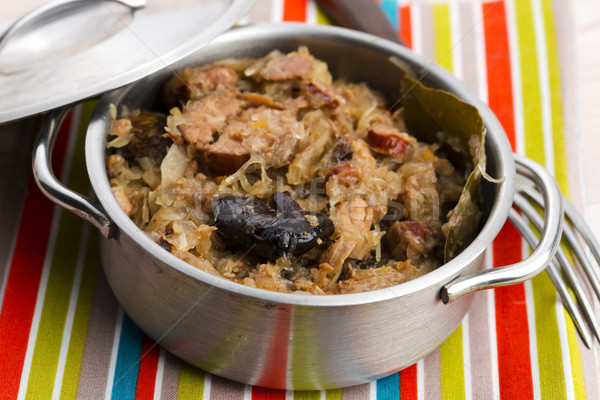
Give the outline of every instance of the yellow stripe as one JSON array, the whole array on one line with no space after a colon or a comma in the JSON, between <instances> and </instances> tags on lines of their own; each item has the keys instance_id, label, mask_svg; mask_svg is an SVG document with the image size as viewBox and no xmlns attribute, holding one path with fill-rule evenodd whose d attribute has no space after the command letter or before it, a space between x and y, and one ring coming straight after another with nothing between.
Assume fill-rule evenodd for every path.
<instances>
[{"instance_id":1,"label":"yellow stripe","mask_svg":"<svg viewBox=\"0 0 600 400\"><path fill-rule=\"evenodd\" d=\"M552 123L555 171L555 177L564 195L569 197L568 170L565 136L565 130L563 112L563 100L562 96L560 64L553 6L552 0L542 0L542 9L544 20L544 28L546 37L549 81L551 101ZM571 318L565 309L565 317L573 381L575 399L586 399L586 393L581 353L577 338L578 334ZM571 260L573 255L569 254Z\"/></svg>"},{"instance_id":2,"label":"yellow stripe","mask_svg":"<svg viewBox=\"0 0 600 400\"><path fill-rule=\"evenodd\" d=\"M526 156L543 165L545 161L544 140L542 126L542 115L541 92L539 78L535 36L533 21L532 6L530 0L514 0L514 6L516 11L516 15L518 35L519 55L521 68L521 73L525 142L525 150Z\"/></svg>"},{"instance_id":3,"label":"yellow stripe","mask_svg":"<svg viewBox=\"0 0 600 400\"><path fill-rule=\"evenodd\" d=\"M566 398L566 390L564 376L564 371L560 339L558 329L558 325L555 308L556 296L556 291L547 274L543 273L535 277L532 281L535 315L537 347L541 397L544 399L550 399L554 398L561 399Z\"/></svg>"},{"instance_id":4,"label":"yellow stripe","mask_svg":"<svg viewBox=\"0 0 600 400\"><path fill-rule=\"evenodd\" d=\"M465 399L463 346L462 323L446 340L442 345L440 349L441 379L441 392L443 400ZM439 4L433 6L434 33L436 62L450 72L453 72L453 61L450 10L448 4Z\"/></svg>"},{"instance_id":5,"label":"yellow stripe","mask_svg":"<svg viewBox=\"0 0 600 400\"><path fill-rule=\"evenodd\" d=\"M568 197L568 175L567 156L565 146L565 138L562 102L560 63L558 51L558 46L553 11L552 0L542 0L542 6L547 47L548 68L551 104L553 140L555 171L555 177L560 186L563 193Z\"/></svg>"},{"instance_id":6,"label":"yellow stripe","mask_svg":"<svg viewBox=\"0 0 600 400\"><path fill-rule=\"evenodd\" d=\"M315 7L316 11L316 20L317 24L331 25L332 23L330 19L323 13L319 7Z\"/></svg>"},{"instance_id":7,"label":"yellow stripe","mask_svg":"<svg viewBox=\"0 0 600 400\"><path fill-rule=\"evenodd\" d=\"M434 5L433 9L435 48L435 53L436 63L452 72L452 67L453 63L452 56L452 44L450 18L449 6L446 4L442 4L438 5Z\"/></svg>"},{"instance_id":8,"label":"yellow stripe","mask_svg":"<svg viewBox=\"0 0 600 400\"><path fill-rule=\"evenodd\" d=\"M578 343L578 334L566 309L564 311L565 315L565 319L567 322L567 331L570 357L573 381L575 399L580 400L587 399L585 385L581 354Z\"/></svg>"},{"instance_id":9,"label":"yellow stripe","mask_svg":"<svg viewBox=\"0 0 600 400\"><path fill-rule=\"evenodd\" d=\"M201 370L185 362L181 362L178 390L178 394L177 396L178 400L197 400L203 398L205 383L205 373Z\"/></svg>"},{"instance_id":10,"label":"yellow stripe","mask_svg":"<svg viewBox=\"0 0 600 400\"><path fill-rule=\"evenodd\" d=\"M573 383L575 399L585 399L587 398L585 386L585 381L580 348L578 338L578 333L571 317L565 309L564 311L568 342L569 346L569 353L572 372ZM567 256L571 265L574 266L574 257L567 242L563 238L561 245ZM571 297L575 298L574 294L570 288Z\"/></svg>"},{"instance_id":11,"label":"yellow stripe","mask_svg":"<svg viewBox=\"0 0 600 400\"><path fill-rule=\"evenodd\" d=\"M464 374L464 365L462 335L462 323L446 340L442 345L440 349L441 373L441 381L442 399L446 400L465 399Z\"/></svg>"},{"instance_id":12,"label":"yellow stripe","mask_svg":"<svg viewBox=\"0 0 600 400\"><path fill-rule=\"evenodd\" d=\"M534 19L531 0L515 0L521 72L525 145L526 156L542 164L545 164L544 135L542 127L543 115L536 44L536 37L533 23ZM546 273L539 275L532 280L535 316L540 388L542 398L566 398L566 389L562 352L557 318L554 306L556 301L557 292ZM548 45L548 58L551 92L553 97L551 101L552 111L552 128L555 132L554 141L554 154L558 168L564 170L566 166L564 150L560 143L564 138L562 115L556 115L555 107L561 108L560 90L555 97L556 84L560 88L559 67L556 52L556 39L554 34L546 38ZM567 323L567 336L573 336L570 318ZM547 34L548 24L554 24L551 20L544 23ZM546 15L548 9L546 4Z\"/></svg>"},{"instance_id":13,"label":"yellow stripe","mask_svg":"<svg viewBox=\"0 0 600 400\"><path fill-rule=\"evenodd\" d=\"M343 393L342 389L333 389L329 390L326 390L325 395L326 400L342 400L343 398Z\"/></svg>"}]
</instances>

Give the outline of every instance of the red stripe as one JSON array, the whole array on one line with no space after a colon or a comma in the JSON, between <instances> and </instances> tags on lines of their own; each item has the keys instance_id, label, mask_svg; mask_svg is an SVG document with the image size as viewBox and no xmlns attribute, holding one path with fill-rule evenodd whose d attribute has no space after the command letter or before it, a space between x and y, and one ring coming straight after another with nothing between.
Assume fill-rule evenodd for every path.
<instances>
[{"instance_id":1,"label":"red stripe","mask_svg":"<svg viewBox=\"0 0 600 400\"><path fill-rule=\"evenodd\" d=\"M142 345L140 364L139 367L135 398L137 400L152 400L154 397L154 391L158 366L160 347L151 339L148 336L144 335Z\"/></svg>"},{"instance_id":2,"label":"red stripe","mask_svg":"<svg viewBox=\"0 0 600 400\"><path fill-rule=\"evenodd\" d=\"M307 17L306 11L307 7L308 0L284 0L283 15L283 21L288 21L305 22Z\"/></svg>"},{"instance_id":3,"label":"red stripe","mask_svg":"<svg viewBox=\"0 0 600 400\"><path fill-rule=\"evenodd\" d=\"M516 145L513 100L509 45L504 2L498 1L483 4L483 22L485 39L488 91L488 103L503 126L514 152Z\"/></svg>"},{"instance_id":4,"label":"red stripe","mask_svg":"<svg viewBox=\"0 0 600 400\"><path fill-rule=\"evenodd\" d=\"M0 318L0 380L2 387L0 397L4 399L15 399L18 395L21 375L27 348L32 321L47 248L54 208L53 203L40 192L31 176L28 185L28 193L25 199L24 206L5 291ZM55 146L53 167L56 174L60 177L72 118L70 115L62 127Z\"/></svg>"},{"instance_id":5,"label":"red stripe","mask_svg":"<svg viewBox=\"0 0 600 400\"><path fill-rule=\"evenodd\" d=\"M400 36L408 48L412 48L412 30L411 15L410 6L403 6L399 8L400 32L399 32Z\"/></svg>"},{"instance_id":6,"label":"red stripe","mask_svg":"<svg viewBox=\"0 0 600 400\"><path fill-rule=\"evenodd\" d=\"M533 382L531 369L529 331L524 284L494 289L498 354L499 381L501 398L533 398ZM516 147L515 129L509 43L506 21L506 10L503 2L497 1L483 4L483 17L485 40L488 89L488 103L502 124L514 151ZM494 267L499 267L519 262L522 258L522 238L513 225L507 224L496 238L493 245Z\"/></svg>"},{"instance_id":7,"label":"red stripe","mask_svg":"<svg viewBox=\"0 0 600 400\"><path fill-rule=\"evenodd\" d=\"M500 394L500 398L513 399L521 398L526 399L533 398L533 382L531 369L529 331L527 316L526 301L524 283L495 289L495 304L498 356L498 363ZM511 224L506 224L495 240L493 246L494 266L499 267L519 262L522 258L522 239L517 230Z\"/></svg>"},{"instance_id":8,"label":"red stripe","mask_svg":"<svg viewBox=\"0 0 600 400\"><path fill-rule=\"evenodd\" d=\"M271 389L262 387L254 386L252 388L252 400L286 400L286 390Z\"/></svg>"},{"instance_id":9,"label":"red stripe","mask_svg":"<svg viewBox=\"0 0 600 400\"><path fill-rule=\"evenodd\" d=\"M400 376L400 399L405 400L414 400L418 399L417 382L417 364L413 364L413 365L401 371Z\"/></svg>"},{"instance_id":10,"label":"red stripe","mask_svg":"<svg viewBox=\"0 0 600 400\"><path fill-rule=\"evenodd\" d=\"M284 366L288 364L288 357L291 317L291 305L279 305L275 312L274 323L272 329L273 333L272 338L266 350L266 359L260 375L256 384L264 387L285 387L287 378L286 369L278 366Z\"/></svg>"}]
</instances>

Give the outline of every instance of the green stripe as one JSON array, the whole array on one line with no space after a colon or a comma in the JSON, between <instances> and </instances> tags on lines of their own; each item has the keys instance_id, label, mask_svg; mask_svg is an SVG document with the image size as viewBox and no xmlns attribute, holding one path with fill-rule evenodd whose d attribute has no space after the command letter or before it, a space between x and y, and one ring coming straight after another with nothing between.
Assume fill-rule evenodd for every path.
<instances>
[{"instance_id":1,"label":"green stripe","mask_svg":"<svg viewBox=\"0 0 600 400\"><path fill-rule=\"evenodd\" d=\"M464 372L463 345L462 338L462 324L445 340L440 349L441 375L441 383L442 399L446 400L465 399Z\"/></svg>"},{"instance_id":2,"label":"green stripe","mask_svg":"<svg viewBox=\"0 0 600 400\"><path fill-rule=\"evenodd\" d=\"M575 399L580 400L587 399L586 393L584 373L583 371L581 354L578 343L578 332L577 332L570 316L566 309L563 309L564 317L567 322L567 333L568 337L570 361L572 372Z\"/></svg>"},{"instance_id":3,"label":"green stripe","mask_svg":"<svg viewBox=\"0 0 600 400\"><path fill-rule=\"evenodd\" d=\"M544 26L546 37L548 65L549 82L551 101L551 111L553 138L553 144L555 168L555 177L564 195L568 197L569 186L568 183L568 173L567 156L565 144L565 137L563 111L563 102L561 86L561 77L558 47L553 10L552 0L542 0L542 6L544 21Z\"/></svg>"},{"instance_id":4,"label":"green stripe","mask_svg":"<svg viewBox=\"0 0 600 400\"><path fill-rule=\"evenodd\" d=\"M83 357L91 309L92 301L99 264L99 253L97 232L93 230L89 236L86 255L83 268L82 275L69 344L60 398L68 400L75 399L77 394L77 389ZM92 112L96 102L87 102L82 106L78 133L79 137L83 137ZM76 168L85 168L80 165Z\"/></svg>"},{"instance_id":5,"label":"green stripe","mask_svg":"<svg viewBox=\"0 0 600 400\"><path fill-rule=\"evenodd\" d=\"M571 317L566 309L563 308L568 342L569 344L569 353L575 399L587 399L584 374L582 359L582 354L580 350L580 344L579 335ZM574 256L568 244L565 239L563 239L561 245L569 260L571 266L575 266ZM570 288L569 291L574 299L575 298L574 294Z\"/></svg>"},{"instance_id":6,"label":"green stripe","mask_svg":"<svg viewBox=\"0 0 600 400\"><path fill-rule=\"evenodd\" d=\"M298 390L293 392L293 399L296 400L320 400L321 396L321 391L315 390L308 390L306 391L302 390Z\"/></svg>"},{"instance_id":7,"label":"green stripe","mask_svg":"<svg viewBox=\"0 0 600 400\"><path fill-rule=\"evenodd\" d=\"M185 362L181 362L181 366L180 370L177 400L197 400L203 398L205 383L205 373L201 370Z\"/></svg>"},{"instance_id":8,"label":"green stripe","mask_svg":"<svg viewBox=\"0 0 600 400\"><path fill-rule=\"evenodd\" d=\"M564 371L558 325L555 307L556 297L556 290L546 273L537 275L532 281L534 297L534 302L537 346L541 397L544 399L562 399L566 398L566 390L564 376Z\"/></svg>"},{"instance_id":9,"label":"green stripe","mask_svg":"<svg viewBox=\"0 0 600 400\"><path fill-rule=\"evenodd\" d=\"M90 234L78 301L76 308L65 368L60 398L67 400L75 399L77 395L77 391L86 340L94 290L98 271L99 263L98 235L95 230Z\"/></svg>"},{"instance_id":10,"label":"green stripe","mask_svg":"<svg viewBox=\"0 0 600 400\"><path fill-rule=\"evenodd\" d=\"M544 133L542 127L542 105L537 54L536 49L537 44L533 22L533 14L531 0L514 1L516 13L521 71L525 144L525 152L526 156L544 165L545 161L544 140ZM566 398L566 391L561 346L555 307L556 297L556 290L546 273L536 276L532 281L535 316L540 388L542 398Z\"/></svg>"},{"instance_id":11,"label":"green stripe","mask_svg":"<svg viewBox=\"0 0 600 400\"><path fill-rule=\"evenodd\" d=\"M452 66L453 64L451 28L449 5L445 4L441 5L434 5L433 9L435 48L435 55L436 63L445 68L452 73Z\"/></svg>"},{"instance_id":12,"label":"green stripe","mask_svg":"<svg viewBox=\"0 0 600 400\"><path fill-rule=\"evenodd\" d=\"M59 226L42 309L31 366L30 376L27 389L26 398L31 399L51 398L60 354L62 338L65 325L76 266L83 222L80 218L69 212L61 212L59 219ZM81 193L87 193L88 183L84 166L84 135L78 135L74 146L72 163L70 175L67 179L67 186Z\"/></svg>"},{"instance_id":13,"label":"green stripe","mask_svg":"<svg viewBox=\"0 0 600 400\"><path fill-rule=\"evenodd\" d=\"M325 395L326 400L342 400L343 398L343 393L342 389L333 389L329 390L326 390Z\"/></svg>"}]
</instances>

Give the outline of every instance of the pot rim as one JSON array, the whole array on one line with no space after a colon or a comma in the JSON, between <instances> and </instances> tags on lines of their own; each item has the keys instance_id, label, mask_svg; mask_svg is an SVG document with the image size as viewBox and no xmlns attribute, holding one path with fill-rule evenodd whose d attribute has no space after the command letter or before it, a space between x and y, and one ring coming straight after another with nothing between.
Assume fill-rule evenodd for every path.
<instances>
[{"instance_id":1,"label":"pot rim","mask_svg":"<svg viewBox=\"0 0 600 400\"><path fill-rule=\"evenodd\" d=\"M177 271L203 283L222 290L268 302L304 306L346 306L379 302L402 297L432 287L440 288L458 276L463 269L483 253L490 245L506 221L512 204L515 187L515 166L511 148L502 126L490 109L460 81L440 66L433 65L410 50L396 43L365 33L338 27L322 25L310 25L299 23L260 23L233 28L221 35L208 46L221 45L250 37L254 40L266 37L293 38L297 41L300 36L353 43L390 54L394 54L433 75L458 97L476 107L483 118L486 128L486 154L492 148L498 160L496 172L501 179L494 202L484 226L470 245L454 259L431 272L402 284L367 292L318 296L276 292L246 286L203 271L189 264L163 249L140 230L121 208L112 193L105 168L106 128L112 121L110 110L111 105L118 105L123 96L138 83L133 83L105 94L99 100L87 130L85 150L86 164L91 184L100 203L121 234L126 234L153 256Z\"/></svg>"}]
</instances>

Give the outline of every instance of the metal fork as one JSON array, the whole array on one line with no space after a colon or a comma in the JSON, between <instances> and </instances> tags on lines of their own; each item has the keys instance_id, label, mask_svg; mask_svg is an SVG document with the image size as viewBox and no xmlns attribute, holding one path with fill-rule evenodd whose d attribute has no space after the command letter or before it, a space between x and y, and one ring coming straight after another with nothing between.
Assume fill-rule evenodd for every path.
<instances>
[{"instance_id":1,"label":"metal fork","mask_svg":"<svg viewBox=\"0 0 600 400\"><path fill-rule=\"evenodd\" d=\"M600 342L600 325L595 315L592 303L586 294L586 290L577 273L576 266L572 264L564 249L559 247L554 260L549 265L546 270L557 290L567 311L571 317L583 341L588 348L592 348L593 342L592 333ZM574 230L578 232L589 249L597 263L600 264L600 246L588 226L570 202L563 195L564 212L567 223L563 227L563 238L575 257L577 263L583 270L597 297L600 298L600 280L597 272L587 256L583 246L577 238ZM535 248L538 241L537 233L530 227L529 222L539 232L543 226L543 219L532 203L543 210L544 204L542 196L531 187L520 188L514 199L514 205L508 218L522 235L530 247ZM570 290L574 293L575 298L571 295ZM521 212L516 212L515 207Z\"/></svg>"}]
</instances>

